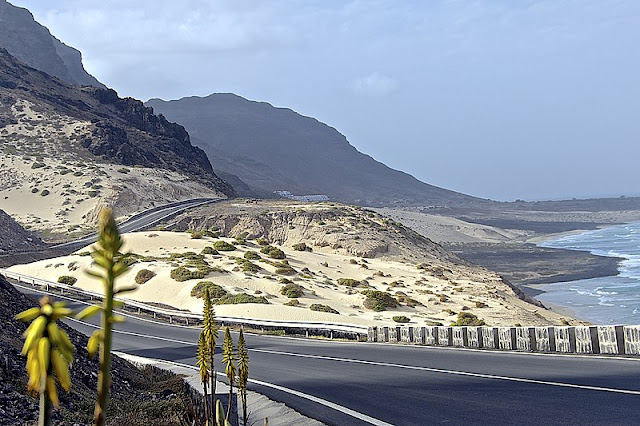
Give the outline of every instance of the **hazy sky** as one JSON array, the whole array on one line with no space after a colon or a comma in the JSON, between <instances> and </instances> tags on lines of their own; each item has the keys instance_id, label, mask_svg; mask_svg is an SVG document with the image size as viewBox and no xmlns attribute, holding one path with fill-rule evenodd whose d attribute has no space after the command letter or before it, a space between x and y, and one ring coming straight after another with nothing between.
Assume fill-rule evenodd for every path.
<instances>
[{"instance_id":1,"label":"hazy sky","mask_svg":"<svg viewBox=\"0 0 640 426\"><path fill-rule=\"evenodd\" d=\"M640 195L640 0L371 0L365 1L297 0L180 0L55 0L9 0L28 9L61 40L83 51L86 70L123 95L146 100L153 97L168 99L230 91L251 99L265 101L315 117L341 131L355 147L392 167L403 170L426 182L475 195L502 200L597 196Z\"/></svg>"}]
</instances>

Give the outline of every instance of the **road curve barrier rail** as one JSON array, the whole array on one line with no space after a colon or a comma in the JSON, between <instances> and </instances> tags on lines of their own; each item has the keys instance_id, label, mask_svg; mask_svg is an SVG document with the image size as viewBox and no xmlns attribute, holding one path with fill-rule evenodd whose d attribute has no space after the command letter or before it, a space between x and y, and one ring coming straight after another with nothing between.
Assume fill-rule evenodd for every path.
<instances>
[{"instance_id":1,"label":"road curve barrier rail","mask_svg":"<svg viewBox=\"0 0 640 426\"><path fill-rule=\"evenodd\" d=\"M376 326L368 328L367 337L368 342L400 343L433 346L451 346L465 348L520 351L525 352L579 354L602 354L639 356L640 352L640 325L594 325L592 326L562 326L522 327L450 326Z\"/></svg>"},{"instance_id":2,"label":"road curve barrier rail","mask_svg":"<svg viewBox=\"0 0 640 426\"><path fill-rule=\"evenodd\" d=\"M332 338L344 338L357 340L366 339L368 327L363 325L346 324L315 321L289 321L262 319L253 319L241 317L221 316L217 315L216 320L220 326L242 326L266 332L276 331L288 334L311 336L322 336ZM0 269L0 274L7 278L29 286L29 287L83 302L91 303L102 300L103 296L101 293L86 290L63 284L9 271L4 269ZM179 324L189 326L198 326L202 324L203 315L184 310L169 309L151 304L123 298L114 298L123 303L122 310L140 315L152 317L157 320L162 320L174 324Z\"/></svg>"}]
</instances>

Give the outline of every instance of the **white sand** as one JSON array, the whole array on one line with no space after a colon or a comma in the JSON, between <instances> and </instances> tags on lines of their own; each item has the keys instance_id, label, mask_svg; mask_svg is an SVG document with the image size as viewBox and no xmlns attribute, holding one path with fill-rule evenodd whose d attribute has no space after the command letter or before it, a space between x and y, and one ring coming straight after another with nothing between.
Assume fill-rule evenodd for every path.
<instances>
[{"instance_id":1,"label":"white sand","mask_svg":"<svg viewBox=\"0 0 640 426\"><path fill-rule=\"evenodd\" d=\"M279 293L283 285L278 281L282 276L275 273L275 267L258 261L252 262L264 268L255 274L244 273L230 256L242 257L247 250L259 252L260 246L250 241L247 246L238 246L237 250L204 257L210 266L223 268L227 273L212 272L205 279L216 283L232 294L243 293L266 296L271 304L216 305L218 315L287 320L326 321L361 324L390 323L393 316L404 315L410 318L413 325L423 325L437 322L448 324L456 320L458 311L466 310L475 314L491 325L513 325L517 323L529 325L560 324L563 316L526 303L517 298L511 289L488 272L486 280L470 281L453 273L442 277L434 276L413 264L379 259L362 259L330 252L300 252L281 246L291 266L300 273L306 267L310 272L305 276L287 277L304 288L305 295L298 299L301 304L297 307L283 305L291 300ZM126 252L162 259L134 264L127 273L120 277L118 285L132 285L139 270L146 269L156 272L156 276L125 297L136 300L161 303L201 313L202 300L191 296L191 288L202 279L178 282L170 277L170 271L179 265L179 261L170 262L166 259L170 253L182 253L190 251L197 253L214 242L213 238L192 239L189 233L161 232L143 232L124 235ZM75 286L101 292L101 283L83 273L92 264L90 256L74 255L11 267L12 271L54 281L64 274L79 278ZM424 305L413 308L405 305L380 312L374 312L364 307L365 296L359 293L363 288L356 289L336 284L339 278L366 280L371 288L392 293L401 292ZM311 311L308 307L315 303L327 305L337 310L340 314ZM476 308L476 303L487 306ZM88 248L76 252L87 252Z\"/></svg>"}]
</instances>

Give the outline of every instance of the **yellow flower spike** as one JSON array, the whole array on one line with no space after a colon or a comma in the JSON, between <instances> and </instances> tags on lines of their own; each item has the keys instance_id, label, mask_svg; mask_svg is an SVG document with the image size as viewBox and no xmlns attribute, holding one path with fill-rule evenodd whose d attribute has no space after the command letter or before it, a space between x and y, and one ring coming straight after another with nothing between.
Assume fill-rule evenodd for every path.
<instances>
[{"instance_id":1,"label":"yellow flower spike","mask_svg":"<svg viewBox=\"0 0 640 426\"><path fill-rule=\"evenodd\" d=\"M53 312L53 307L49 304L45 304L41 309L42 314L43 314L47 316L51 316Z\"/></svg>"},{"instance_id":2,"label":"yellow flower spike","mask_svg":"<svg viewBox=\"0 0 640 426\"><path fill-rule=\"evenodd\" d=\"M40 315L40 308L36 307L34 307L15 315L15 319L20 321L27 322L31 321L36 318Z\"/></svg>"},{"instance_id":3,"label":"yellow flower spike","mask_svg":"<svg viewBox=\"0 0 640 426\"><path fill-rule=\"evenodd\" d=\"M52 350L52 355L51 359L54 371L63 389L68 392L70 389L71 384L69 371L68 369L68 365L63 356L57 349Z\"/></svg>"},{"instance_id":4,"label":"yellow flower spike","mask_svg":"<svg viewBox=\"0 0 640 426\"><path fill-rule=\"evenodd\" d=\"M49 339L47 337L43 337L39 340L38 349L38 360L40 368L40 373L42 377L47 377L48 371L50 360L50 350L51 348Z\"/></svg>"},{"instance_id":5,"label":"yellow flower spike","mask_svg":"<svg viewBox=\"0 0 640 426\"><path fill-rule=\"evenodd\" d=\"M24 356L34 343L36 343L41 336L47 323L47 318L44 316L40 316L35 319L25 333L26 337L25 343L22 352Z\"/></svg>"},{"instance_id":6,"label":"yellow flower spike","mask_svg":"<svg viewBox=\"0 0 640 426\"><path fill-rule=\"evenodd\" d=\"M99 345L102 339L101 330L96 330L89 339L87 346L87 349L90 357L93 357L97 351L99 347Z\"/></svg>"},{"instance_id":7,"label":"yellow flower spike","mask_svg":"<svg viewBox=\"0 0 640 426\"><path fill-rule=\"evenodd\" d=\"M77 319L81 320L92 317L93 316L100 312L102 308L100 306L96 305L92 305L84 309L76 315Z\"/></svg>"},{"instance_id":8,"label":"yellow flower spike","mask_svg":"<svg viewBox=\"0 0 640 426\"><path fill-rule=\"evenodd\" d=\"M59 408L59 402L57 390L55 382L53 376L48 376L46 379L46 390L48 394L50 400L54 406L54 407Z\"/></svg>"}]
</instances>

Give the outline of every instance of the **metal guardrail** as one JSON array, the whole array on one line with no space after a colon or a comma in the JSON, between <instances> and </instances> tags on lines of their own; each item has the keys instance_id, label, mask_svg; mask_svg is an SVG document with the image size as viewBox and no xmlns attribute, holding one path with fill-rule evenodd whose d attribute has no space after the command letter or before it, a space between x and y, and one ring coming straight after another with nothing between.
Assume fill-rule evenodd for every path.
<instances>
[{"instance_id":1,"label":"metal guardrail","mask_svg":"<svg viewBox=\"0 0 640 426\"><path fill-rule=\"evenodd\" d=\"M368 327L350 324L310 321L286 321L224 316L216 315L216 321L224 325L231 324L242 325L270 330L287 330L301 332L306 335L313 334L323 335L328 333L330 337L357 337L367 335ZM0 269L0 274L10 279L51 292L53 291L59 294L68 296L72 295L81 301L90 302L103 299L103 294L91 291L14 272L4 269ZM182 322L186 325L199 325L203 319L203 315L186 311L167 309L159 307L146 303L124 298L114 298L124 304L122 310L150 315L154 318L167 320L171 323Z\"/></svg>"}]
</instances>

